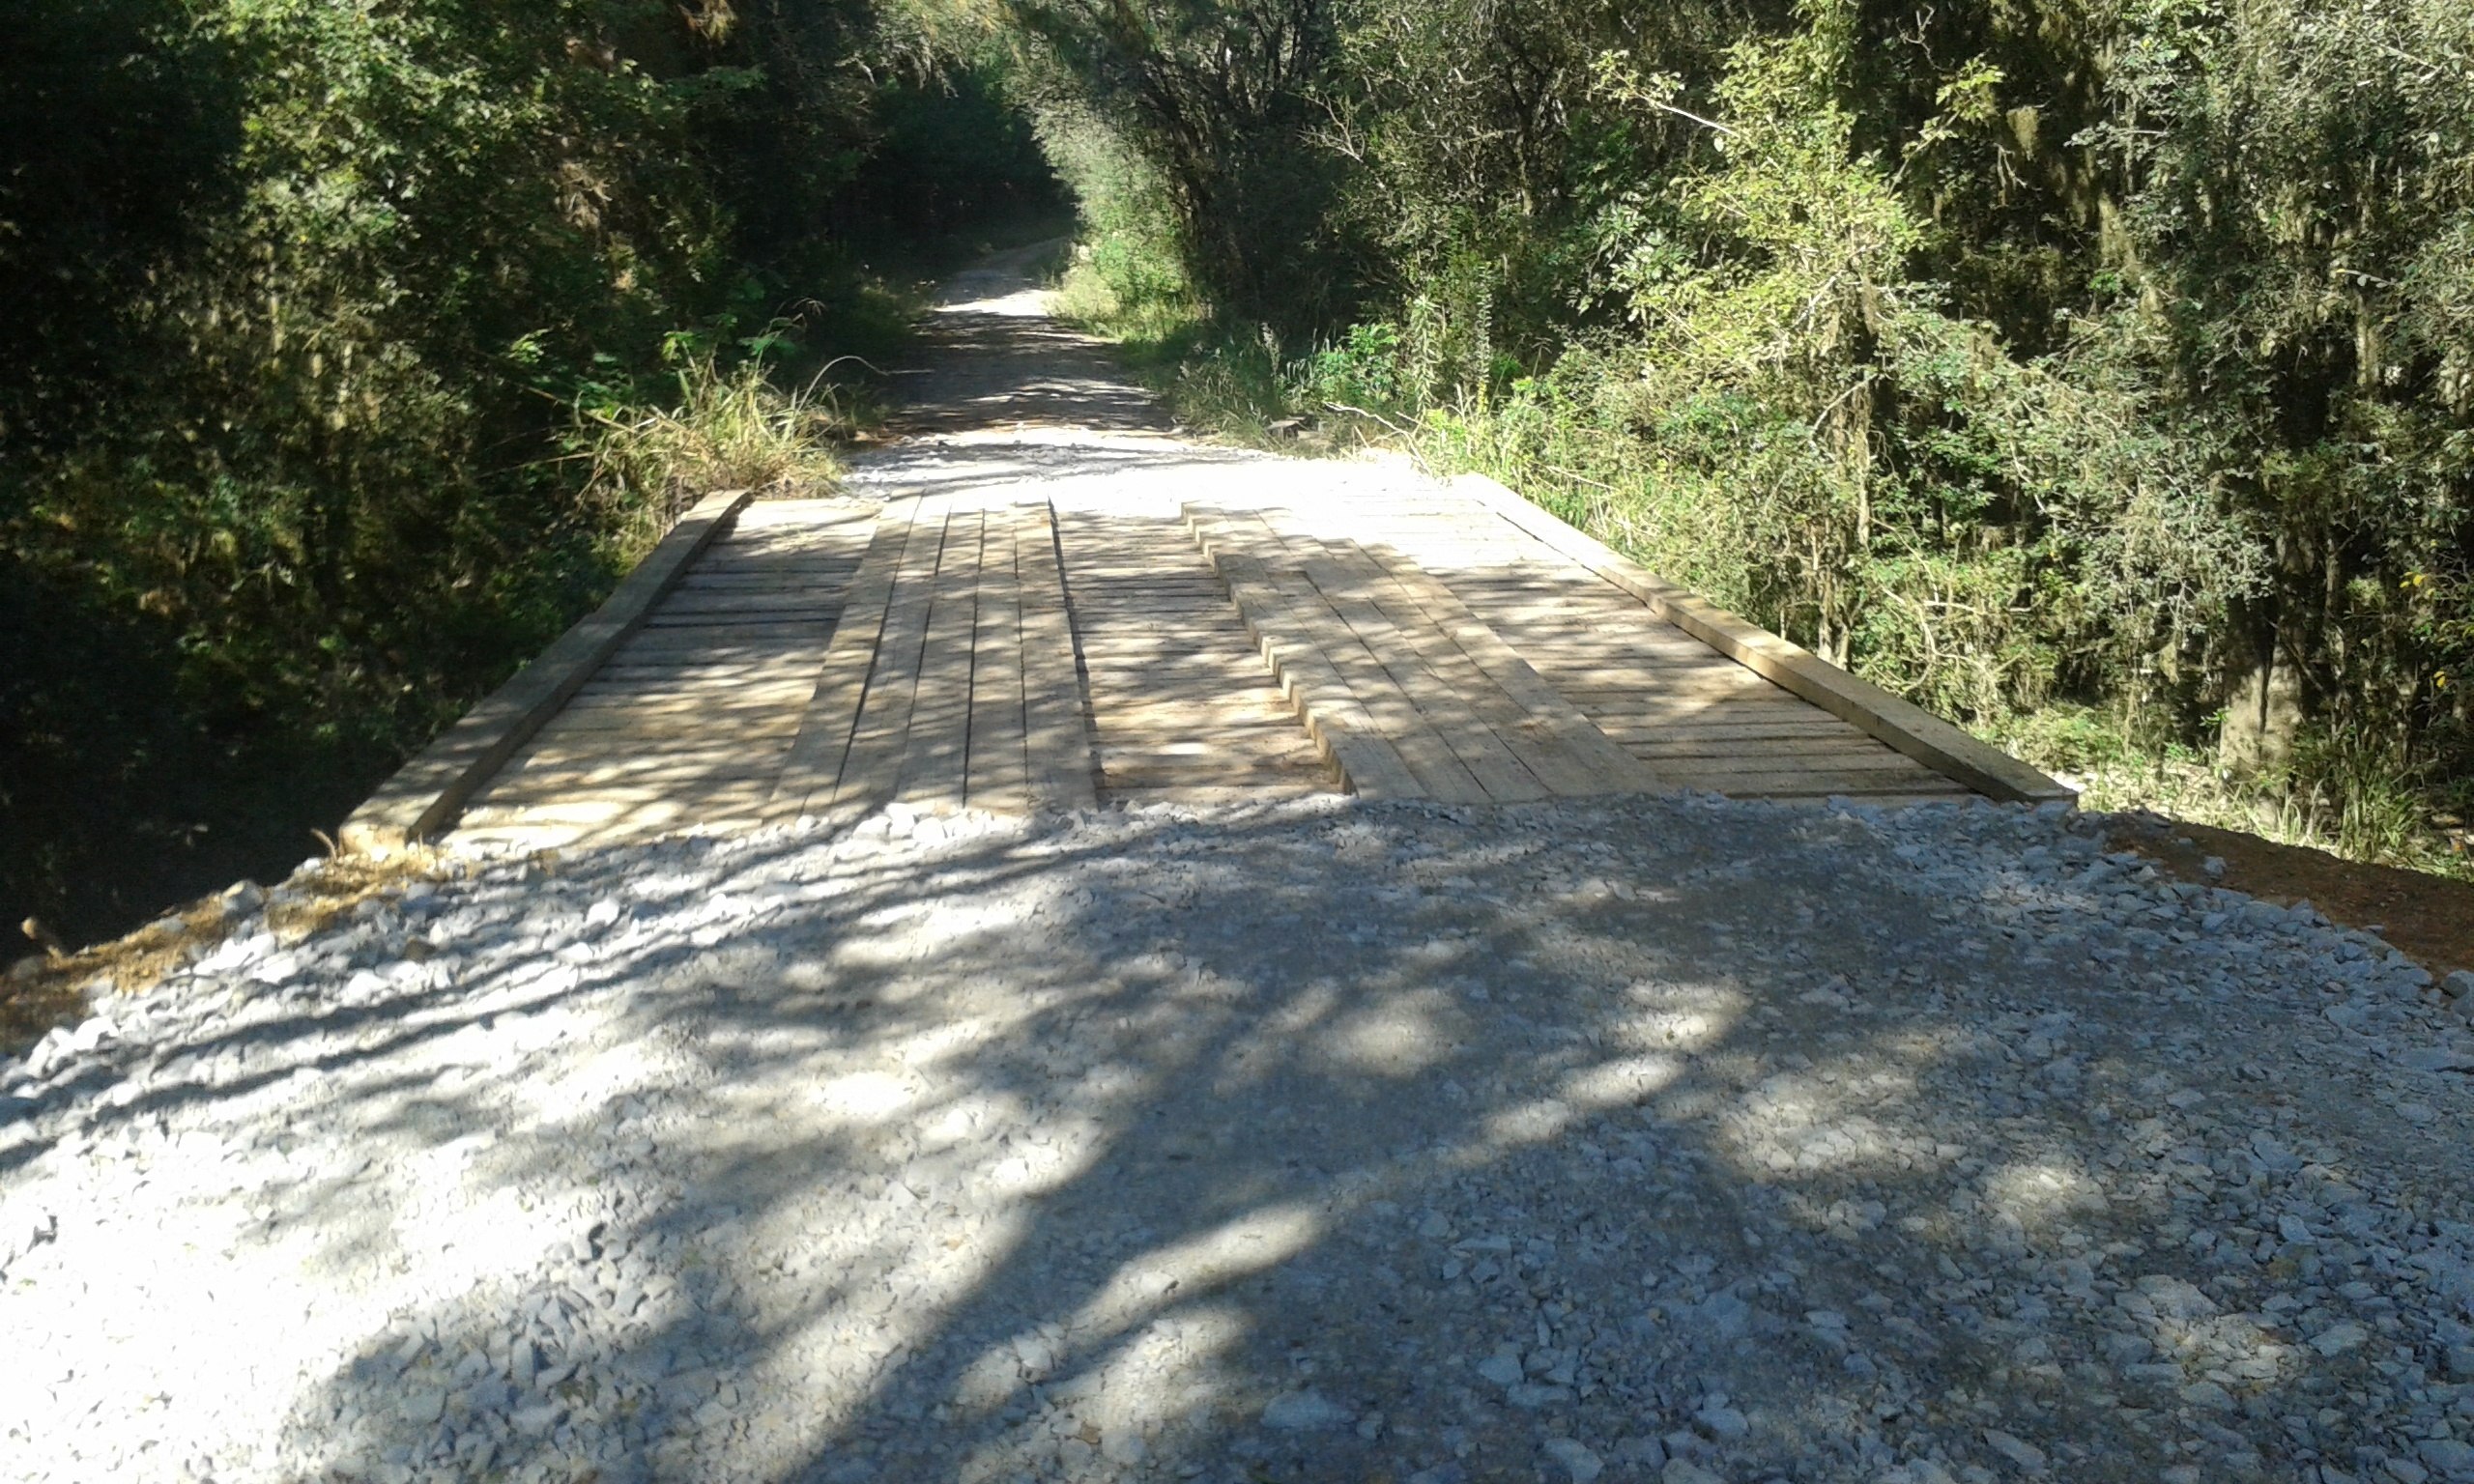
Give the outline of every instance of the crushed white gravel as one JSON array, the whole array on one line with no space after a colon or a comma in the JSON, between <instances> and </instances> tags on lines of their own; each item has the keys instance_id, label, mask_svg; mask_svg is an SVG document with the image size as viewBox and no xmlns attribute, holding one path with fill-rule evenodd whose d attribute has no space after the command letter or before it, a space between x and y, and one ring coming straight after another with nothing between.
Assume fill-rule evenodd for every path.
<instances>
[{"instance_id":1,"label":"crushed white gravel","mask_svg":"<svg viewBox=\"0 0 2474 1484\"><path fill-rule=\"evenodd\" d=\"M2421 972L2373 938L2105 854L2102 820L2003 808L1798 809L1690 799L1479 811L1322 802L1253 811L1108 813L1024 824L880 815L840 838L797 831L477 868L288 943L248 923L212 956L0 1070L0 1475L20 1480L692 1480L1729 1481L2474 1481L2474 1218L2465 1144L2474 1037Z\"/></svg>"}]
</instances>

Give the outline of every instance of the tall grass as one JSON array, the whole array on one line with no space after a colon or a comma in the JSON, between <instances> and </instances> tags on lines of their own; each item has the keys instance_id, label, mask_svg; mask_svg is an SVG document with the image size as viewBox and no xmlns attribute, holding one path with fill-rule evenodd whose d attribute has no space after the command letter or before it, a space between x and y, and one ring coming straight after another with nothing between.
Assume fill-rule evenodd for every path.
<instances>
[{"instance_id":1,"label":"tall grass","mask_svg":"<svg viewBox=\"0 0 2474 1484\"><path fill-rule=\"evenodd\" d=\"M580 405L573 441L590 467L589 491L603 509L618 516L621 545L649 545L686 508L709 492L745 489L763 495L828 492L838 484L843 468L835 450L853 431L855 410L846 405L847 394L812 382L803 387L784 389L756 359L725 371L708 356L686 361L677 372L678 399L673 406Z\"/></svg>"}]
</instances>

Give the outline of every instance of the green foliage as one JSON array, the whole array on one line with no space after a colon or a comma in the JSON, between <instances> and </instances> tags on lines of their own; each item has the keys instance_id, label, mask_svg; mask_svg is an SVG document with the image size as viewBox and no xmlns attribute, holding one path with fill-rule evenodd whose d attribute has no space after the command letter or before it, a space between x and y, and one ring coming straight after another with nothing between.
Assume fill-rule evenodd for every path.
<instances>
[{"instance_id":1,"label":"green foliage","mask_svg":"<svg viewBox=\"0 0 2474 1484\"><path fill-rule=\"evenodd\" d=\"M1012 100L1018 81L1002 55L990 55L970 67L935 70L921 77L903 72L887 77L871 109L880 132L857 178L847 209L872 231L910 243L932 242L961 233L979 234L1010 222L1056 220L1071 210L1041 150L1031 120Z\"/></svg>"},{"instance_id":2,"label":"green foliage","mask_svg":"<svg viewBox=\"0 0 2474 1484\"><path fill-rule=\"evenodd\" d=\"M760 360L746 360L734 371L723 371L709 354L692 354L678 372L678 401L671 407L589 402L579 407L578 455L590 463L587 493L611 512L604 526L622 530L631 519L644 529L641 544L648 545L688 503L710 491L736 489L771 494L830 488L841 469L832 450L850 431L836 395L813 386L786 391L778 387Z\"/></svg>"},{"instance_id":3,"label":"green foliage","mask_svg":"<svg viewBox=\"0 0 2474 1484\"><path fill-rule=\"evenodd\" d=\"M388 768L590 606L672 506L706 486L828 477L838 394L775 391L810 385L829 352L880 352L902 314L854 269L846 241L900 242L866 171L890 136L909 172L961 171L966 160L935 100L958 97L952 128L978 129L993 105L967 86L940 88L919 15L851 0L561 0L521 7L427 0L370 7L313 0L0 0L0 290L29 349L0 371L0 569L13 656L0 689L0 919L38 913L73 937L127 924L174 894L291 861ZM1016 152L930 195L962 204L1046 180L1018 125Z\"/></svg>"},{"instance_id":4,"label":"green foliage","mask_svg":"<svg viewBox=\"0 0 2474 1484\"><path fill-rule=\"evenodd\" d=\"M1063 114L1064 130L1044 137L1069 185L1079 186L1094 164L1105 175L1123 175L1109 154L1135 158L1152 198L1174 225L1169 240L1187 280L1219 311L1239 322L1306 327L1341 307L1349 244L1332 206L1341 168L1324 153L1305 147L1317 123L1312 94L1333 54L1331 0L1010 0L1013 22L1039 45L1029 53L1052 114Z\"/></svg>"},{"instance_id":5,"label":"green foliage","mask_svg":"<svg viewBox=\"0 0 2474 1484\"><path fill-rule=\"evenodd\" d=\"M1077 205L1081 242L1058 290L1057 311L1070 321L1134 341L1164 340L1201 316L1202 309L1179 251L1179 229L1166 182L1156 167L1115 128L1088 107L1051 100L1039 112L1037 136L1046 156Z\"/></svg>"},{"instance_id":6,"label":"green foliage","mask_svg":"<svg viewBox=\"0 0 2474 1484\"><path fill-rule=\"evenodd\" d=\"M2005 734L2047 713L2102 714L2149 756L2204 753L2232 698L2270 666L2301 701L2247 789L2283 799L2295 826L2373 849L2420 804L2463 807L2474 772L2474 12L2446 0L2032 0L1614 3L1349 0L1298 8L1288 67L1202 66L1196 47L1253 11L1197 3L1131 7L1026 4L1064 78L1166 183L1180 249L1203 304L1187 317L1181 410L1252 430L1303 414L1408 435L1436 457L1490 469L1714 596L1926 704ZM1187 184L1236 162L1287 172L1320 216L1305 231L1207 215L1209 196ZM1174 132L1182 120L1213 140L1206 161Z\"/></svg>"}]
</instances>

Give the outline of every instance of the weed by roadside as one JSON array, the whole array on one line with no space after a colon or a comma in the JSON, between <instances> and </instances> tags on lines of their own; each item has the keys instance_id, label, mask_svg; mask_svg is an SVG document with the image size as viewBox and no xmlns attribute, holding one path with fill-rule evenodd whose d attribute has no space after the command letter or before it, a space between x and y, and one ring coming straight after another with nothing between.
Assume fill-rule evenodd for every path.
<instances>
[{"instance_id":1,"label":"weed by roadside","mask_svg":"<svg viewBox=\"0 0 2474 1484\"><path fill-rule=\"evenodd\" d=\"M2346 860L2391 866L2474 882L2474 838L2460 815L2433 807L2431 788L2401 760L2325 738L2307 738L2286 769L2256 777L2236 776L2201 751L2178 744L2142 742L2115 719L2086 707L2056 705L1977 729L1987 740L2080 787L2085 808L2109 812L2144 811L2177 820L2258 837L2276 843L2323 850Z\"/></svg>"},{"instance_id":2,"label":"weed by roadside","mask_svg":"<svg viewBox=\"0 0 2474 1484\"><path fill-rule=\"evenodd\" d=\"M1081 331L1111 342L1134 377L1163 400L1182 426L1243 445L1305 454L1344 453L1364 446L1396 444L1403 430L1387 411L1389 398L1363 385L1349 348L1323 348L1292 357L1270 329L1231 330L1162 269L1129 266L1125 244L1079 247L1049 295L1050 312Z\"/></svg>"},{"instance_id":3,"label":"weed by roadside","mask_svg":"<svg viewBox=\"0 0 2474 1484\"><path fill-rule=\"evenodd\" d=\"M831 488L841 471L836 446L851 434L856 421L846 409L847 394L815 382L785 389L755 359L726 371L707 356L684 363L678 374L678 400L672 406L582 405L577 412L577 456L590 462L589 487L606 508L629 511L656 534L683 508L713 489L745 489L770 494L793 487Z\"/></svg>"}]
</instances>

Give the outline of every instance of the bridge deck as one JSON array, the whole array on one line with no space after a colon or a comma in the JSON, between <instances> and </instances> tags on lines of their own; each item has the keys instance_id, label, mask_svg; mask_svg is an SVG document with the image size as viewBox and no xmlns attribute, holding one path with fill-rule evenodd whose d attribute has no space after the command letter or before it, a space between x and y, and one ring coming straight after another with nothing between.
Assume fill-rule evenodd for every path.
<instances>
[{"instance_id":1,"label":"bridge deck","mask_svg":"<svg viewBox=\"0 0 2474 1484\"><path fill-rule=\"evenodd\" d=\"M467 807L456 830L466 841L544 843L639 837L691 827L732 827L760 821L815 686L819 659L835 633L844 600L875 524L873 507L837 500L796 500L751 504L656 604L644 624Z\"/></svg>"},{"instance_id":2,"label":"bridge deck","mask_svg":"<svg viewBox=\"0 0 2474 1484\"><path fill-rule=\"evenodd\" d=\"M608 602L399 773L344 826L346 843L379 850L448 830L467 842L560 845L852 813L897 802L931 811L1280 799L1333 789L1478 803L1680 788L1796 800L2068 797L2049 779L1639 569L1497 485L1430 479L1402 462L1280 459L1176 442L1157 403L1116 375L1107 350L1052 322L1017 263L964 273L929 324L903 441L857 460L838 499L755 501L716 495L698 506Z\"/></svg>"},{"instance_id":3,"label":"bridge deck","mask_svg":"<svg viewBox=\"0 0 2474 1484\"><path fill-rule=\"evenodd\" d=\"M456 827L463 840L536 844L588 842L865 810L898 800L926 811L1277 798L1337 788L1472 804L1689 787L1753 798L1960 799L1971 789L1747 669L1650 612L1639 599L1460 490L1404 472L1317 466L1339 486L1300 500L1289 463L1151 447L1202 462L1188 477L1023 477L1002 445L961 443L853 484L879 499L761 501L746 508L652 608L644 625L475 797Z\"/></svg>"}]
</instances>

